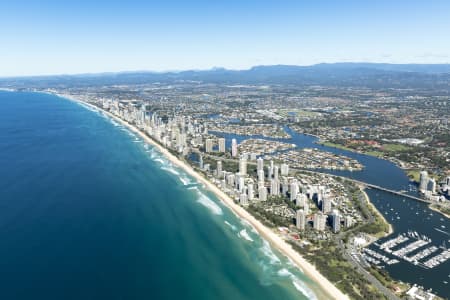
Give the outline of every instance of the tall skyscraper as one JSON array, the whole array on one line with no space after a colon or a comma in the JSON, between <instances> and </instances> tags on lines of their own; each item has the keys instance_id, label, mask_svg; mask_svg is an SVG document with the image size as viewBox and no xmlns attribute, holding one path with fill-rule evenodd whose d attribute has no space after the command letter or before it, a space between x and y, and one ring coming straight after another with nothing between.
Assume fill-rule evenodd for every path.
<instances>
[{"instance_id":1,"label":"tall skyscraper","mask_svg":"<svg viewBox=\"0 0 450 300\"><path fill-rule=\"evenodd\" d=\"M218 141L218 149L219 147L218 151L222 153L226 152L225 151L225 138L219 138Z\"/></svg>"},{"instance_id":2,"label":"tall skyscraper","mask_svg":"<svg viewBox=\"0 0 450 300\"><path fill-rule=\"evenodd\" d=\"M219 179L222 175L222 161L217 161L217 176Z\"/></svg>"},{"instance_id":3,"label":"tall skyscraper","mask_svg":"<svg viewBox=\"0 0 450 300\"><path fill-rule=\"evenodd\" d=\"M306 220L306 216L303 209L299 209L301 210L297 210L296 215L296 227L301 230L304 230L305 228Z\"/></svg>"},{"instance_id":4,"label":"tall skyscraper","mask_svg":"<svg viewBox=\"0 0 450 300\"><path fill-rule=\"evenodd\" d=\"M253 183L249 183L247 187L247 190L248 200L253 200L254 198L254 187Z\"/></svg>"},{"instance_id":5,"label":"tall skyscraper","mask_svg":"<svg viewBox=\"0 0 450 300\"><path fill-rule=\"evenodd\" d=\"M232 139L231 149L231 153L232 157L237 157L238 153L238 147L236 139Z\"/></svg>"},{"instance_id":6,"label":"tall skyscraper","mask_svg":"<svg viewBox=\"0 0 450 300\"><path fill-rule=\"evenodd\" d=\"M331 212L331 201L329 197L324 197L322 201L322 212L325 214L327 214Z\"/></svg>"},{"instance_id":7,"label":"tall skyscraper","mask_svg":"<svg viewBox=\"0 0 450 300\"><path fill-rule=\"evenodd\" d=\"M245 178L243 176L239 176L239 182L238 180L239 190L241 192L243 192L245 188Z\"/></svg>"},{"instance_id":8,"label":"tall skyscraper","mask_svg":"<svg viewBox=\"0 0 450 300\"><path fill-rule=\"evenodd\" d=\"M241 158L239 160L239 174L243 176L247 175L247 158L246 160L245 156L241 156Z\"/></svg>"},{"instance_id":9,"label":"tall skyscraper","mask_svg":"<svg viewBox=\"0 0 450 300\"><path fill-rule=\"evenodd\" d=\"M278 196L280 192L280 184L279 180L275 179L272 179L271 182L270 194L273 196Z\"/></svg>"},{"instance_id":10,"label":"tall skyscraper","mask_svg":"<svg viewBox=\"0 0 450 300\"><path fill-rule=\"evenodd\" d=\"M264 182L264 170L259 170L257 173L258 178L258 182Z\"/></svg>"},{"instance_id":11,"label":"tall skyscraper","mask_svg":"<svg viewBox=\"0 0 450 300\"><path fill-rule=\"evenodd\" d=\"M309 207L309 202L306 200L303 206L304 213L307 215L309 215L310 212Z\"/></svg>"},{"instance_id":12,"label":"tall skyscraper","mask_svg":"<svg viewBox=\"0 0 450 300\"><path fill-rule=\"evenodd\" d=\"M258 199L261 201L266 201L267 199L267 189L263 186L258 186Z\"/></svg>"},{"instance_id":13,"label":"tall skyscraper","mask_svg":"<svg viewBox=\"0 0 450 300\"><path fill-rule=\"evenodd\" d=\"M420 174L419 187L419 191L423 193L424 192L427 190L428 179L428 175L427 171L421 171Z\"/></svg>"},{"instance_id":14,"label":"tall skyscraper","mask_svg":"<svg viewBox=\"0 0 450 300\"><path fill-rule=\"evenodd\" d=\"M240 194L239 201L241 205L246 206L248 205L248 198L246 193L244 192Z\"/></svg>"},{"instance_id":15,"label":"tall skyscraper","mask_svg":"<svg viewBox=\"0 0 450 300\"><path fill-rule=\"evenodd\" d=\"M203 169L204 165L203 164L203 158L201 154L199 157L199 168L202 169Z\"/></svg>"},{"instance_id":16,"label":"tall skyscraper","mask_svg":"<svg viewBox=\"0 0 450 300\"><path fill-rule=\"evenodd\" d=\"M274 179L278 180L279 178L279 167L277 166L275 166L273 170L274 175Z\"/></svg>"},{"instance_id":17,"label":"tall skyscraper","mask_svg":"<svg viewBox=\"0 0 450 300\"><path fill-rule=\"evenodd\" d=\"M327 216L319 212L314 215L313 224L313 228L316 230L321 231L325 230Z\"/></svg>"},{"instance_id":18,"label":"tall skyscraper","mask_svg":"<svg viewBox=\"0 0 450 300\"><path fill-rule=\"evenodd\" d=\"M288 176L289 170L289 165L285 163L281 164L281 175L284 176Z\"/></svg>"},{"instance_id":19,"label":"tall skyscraper","mask_svg":"<svg viewBox=\"0 0 450 300\"><path fill-rule=\"evenodd\" d=\"M259 171L264 169L264 162L263 158L259 157L257 160L257 169L258 173Z\"/></svg>"},{"instance_id":20,"label":"tall skyscraper","mask_svg":"<svg viewBox=\"0 0 450 300\"><path fill-rule=\"evenodd\" d=\"M435 192L436 194L436 183L435 179L431 178L428 180L427 187L427 191L429 191L434 194Z\"/></svg>"},{"instance_id":21,"label":"tall skyscraper","mask_svg":"<svg viewBox=\"0 0 450 300\"><path fill-rule=\"evenodd\" d=\"M299 192L299 188L298 183L296 179L293 179L290 185L290 200L293 201L297 199L297 195Z\"/></svg>"},{"instance_id":22,"label":"tall skyscraper","mask_svg":"<svg viewBox=\"0 0 450 300\"><path fill-rule=\"evenodd\" d=\"M209 153L213 151L213 140L211 139L206 139L205 146L205 152Z\"/></svg>"},{"instance_id":23,"label":"tall skyscraper","mask_svg":"<svg viewBox=\"0 0 450 300\"><path fill-rule=\"evenodd\" d=\"M268 173L267 177L268 175L268 180L272 179L273 177L273 168L274 167L270 166L268 168Z\"/></svg>"},{"instance_id":24,"label":"tall skyscraper","mask_svg":"<svg viewBox=\"0 0 450 300\"><path fill-rule=\"evenodd\" d=\"M340 216L338 211L336 210L334 210L332 216L332 228L334 233L336 233L340 231Z\"/></svg>"}]
</instances>

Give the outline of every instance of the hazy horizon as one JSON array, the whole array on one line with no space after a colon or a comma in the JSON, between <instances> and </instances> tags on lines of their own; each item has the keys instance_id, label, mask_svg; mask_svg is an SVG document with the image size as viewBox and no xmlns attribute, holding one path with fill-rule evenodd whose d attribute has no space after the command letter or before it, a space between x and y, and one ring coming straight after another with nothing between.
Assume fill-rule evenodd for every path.
<instances>
[{"instance_id":1,"label":"hazy horizon","mask_svg":"<svg viewBox=\"0 0 450 300\"><path fill-rule=\"evenodd\" d=\"M440 63L441 62L431 63L386 63L382 62L360 61L356 62L352 61L345 62L341 61L335 62L321 62L313 64L298 65L288 64L267 64L255 65L240 69L236 68L228 68L220 66L215 66L208 68L206 68L178 69L180 70L173 69L153 70L149 69L133 70L102 71L96 72L68 73L57 73L43 74L27 75L5 76L0 75L0 79L28 77L65 76L82 76L97 75L137 73L154 73L158 74L187 72L191 71L198 72L218 70L237 71L247 71L257 67L274 67L278 66L301 67L312 67L320 65L327 65L350 64L371 64L376 65L380 64L393 65L419 65L450 65L450 63L446 62Z\"/></svg>"}]
</instances>

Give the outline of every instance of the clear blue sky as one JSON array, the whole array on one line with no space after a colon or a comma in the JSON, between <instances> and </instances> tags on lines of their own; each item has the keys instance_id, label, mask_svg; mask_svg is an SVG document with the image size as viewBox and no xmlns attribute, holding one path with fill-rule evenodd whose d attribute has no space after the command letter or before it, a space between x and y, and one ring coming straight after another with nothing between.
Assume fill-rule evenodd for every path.
<instances>
[{"instance_id":1,"label":"clear blue sky","mask_svg":"<svg viewBox=\"0 0 450 300\"><path fill-rule=\"evenodd\" d=\"M348 1L344 0L328 1L315 0L273 1L234 0L184 1L169 0L163 1L106 1L102 0L54 1L40 1L0 0L0 76L97 72L132 70L168 70L205 69L217 66L235 69L244 69L255 65L282 64L308 65L323 62L363 61L399 63L450 63L450 1L380 0L366 1L362 0Z\"/></svg>"}]
</instances>

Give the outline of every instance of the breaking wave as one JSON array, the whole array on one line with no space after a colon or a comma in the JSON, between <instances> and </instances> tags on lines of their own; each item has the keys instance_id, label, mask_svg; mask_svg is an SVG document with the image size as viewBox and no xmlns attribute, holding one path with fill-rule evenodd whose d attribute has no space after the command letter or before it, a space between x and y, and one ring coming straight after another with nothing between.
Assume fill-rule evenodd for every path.
<instances>
[{"instance_id":1,"label":"breaking wave","mask_svg":"<svg viewBox=\"0 0 450 300\"><path fill-rule=\"evenodd\" d=\"M236 231L237 229L235 225L233 225L227 221L224 221L224 223L230 227L233 231Z\"/></svg>"},{"instance_id":2,"label":"breaking wave","mask_svg":"<svg viewBox=\"0 0 450 300\"><path fill-rule=\"evenodd\" d=\"M204 206L210 210L213 214L218 215L222 215L223 213L223 212L219 205L218 205L213 201L197 189L197 192L199 196L197 200L198 203Z\"/></svg>"},{"instance_id":3,"label":"breaking wave","mask_svg":"<svg viewBox=\"0 0 450 300\"><path fill-rule=\"evenodd\" d=\"M253 242L253 240L247 232L246 229L241 230L238 234L238 236L243 238L248 241Z\"/></svg>"},{"instance_id":4,"label":"breaking wave","mask_svg":"<svg viewBox=\"0 0 450 300\"><path fill-rule=\"evenodd\" d=\"M281 262L280 260L275 254L272 250L269 243L265 240L263 240L263 245L260 249L263 253L263 254L269 258L271 264L280 264Z\"/></svg>"},{"instance_id":5,"label":"breaking wave","mask_svg":"<svg viewBox=\"0 0 450 300\"><path fill-rule=\"evenodd\" d=\"M169 172L175 175L179 176L180 174L179 172L174 169L170 167L161 167L161 169Z\"/></svg>"}]
</instances>

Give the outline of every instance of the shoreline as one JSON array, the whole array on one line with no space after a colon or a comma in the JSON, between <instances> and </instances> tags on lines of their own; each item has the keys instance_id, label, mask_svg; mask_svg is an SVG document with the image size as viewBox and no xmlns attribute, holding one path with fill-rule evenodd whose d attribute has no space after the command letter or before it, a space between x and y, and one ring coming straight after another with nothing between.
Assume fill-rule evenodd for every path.
<instances>
[{"instance_id":1,"label":"shoreline","mask_svg":"<svg viewBox=\"0 0 450 300\"><path fill-rule=\"evenodd\" d=\"M388 233L385 233L383 237L389 236L390 235L394 232L392 224L388 222L382 214L375 206L370 200L370 199L366 192L364 188L360 187L360 189L364 196L367 202L371 209L375 210L374 211L385 223L389 225L389 229ZM379 239L378 237L377 240Z\"/></svg>"},{"instance_id":2,"label":"shoreline","mask_svg":"<svg viewBox=\"0 0 450 300\"><path fill-rule=\"evenodd\" d=\"M429 204L428 207L430 209L440 214L449 219L450 219L450 215L447 214L441 211L435 206L433 204Z\"/></svg>"},{"instance_id":3,"label":"shoreline","mask_svg":"<svg viewBox=\"0 0 450 300\"><path fill-rule=\"evenodd\" d=\"M177 166L200 182L204 184L206 188L210 191L238 217L250 223L257 231L260 235L282 254L290 259L297 267L302 272L306 275L319 286L321 287L322 291L332 299L349 299L349 297L342 292L318 271L312 264L307 261L285 241L271 229L265 226L242 207L237 204L227 195L214 184L197 172L189 165L171 153L165 148L156 142L135 126L125 121L109 112L91 104L68 95L58 94L53 94L59 97L76 102L102 112L139 135L146 142L154 147L172 163Z\"/></svg>"}]
</instances>

